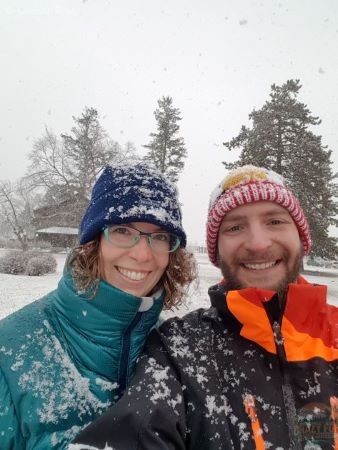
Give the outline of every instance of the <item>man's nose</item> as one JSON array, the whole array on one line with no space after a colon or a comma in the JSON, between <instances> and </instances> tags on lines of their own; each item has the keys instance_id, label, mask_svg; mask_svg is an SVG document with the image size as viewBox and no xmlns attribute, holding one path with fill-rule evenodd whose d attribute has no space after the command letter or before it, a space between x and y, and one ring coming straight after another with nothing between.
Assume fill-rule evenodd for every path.
<instances>
[{"instance_id":1,"label":"man's nose","mask_svg":"<svg viewBox=\"0 0 338 450\"><path fill-rule=\"evenodd\" d=\"M250 228L245 243L246 248L252 251L263 251L268 249L272 245L272 241L270 233L261 225L255 225Z\"/></svg>"}]
</instances>

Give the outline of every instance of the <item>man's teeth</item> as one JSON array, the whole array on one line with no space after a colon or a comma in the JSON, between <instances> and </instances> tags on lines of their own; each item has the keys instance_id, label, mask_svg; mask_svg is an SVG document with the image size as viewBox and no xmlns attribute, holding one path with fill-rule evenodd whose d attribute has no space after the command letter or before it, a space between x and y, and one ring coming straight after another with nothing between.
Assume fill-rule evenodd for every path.
<instances>
[{"instance_id":1,"label":"man's teeth","mask_svg":"<svg viewBox=\"0 0 338 450\"><path fill-rule=\"evenodd\" d=\"M273 267L276 263L278 261L272 261L274 262L256 263L244 263L243 266L249 269L257 270L261 270L266 269Z\"/></svg>"},{"instance_id":2,"label":"man's teeth","mask_svg":"<svg viewBox=\"0 0 338 450\"><path fill-rule=\"evenodd\" d=\"M146 277L146 273L144 272L140 272L132 271L119 267L117 267L117 269L120 273L129 278L132 280L139 281L145 278Z\"/></svg>"}]
</instances>

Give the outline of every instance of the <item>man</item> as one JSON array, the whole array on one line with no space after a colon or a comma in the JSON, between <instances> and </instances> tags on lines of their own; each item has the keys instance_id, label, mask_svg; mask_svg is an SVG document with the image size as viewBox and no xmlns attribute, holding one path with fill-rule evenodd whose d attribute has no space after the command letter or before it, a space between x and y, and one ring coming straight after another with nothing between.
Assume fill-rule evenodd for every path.
<instances>
[{"instance_id":1,"label":"man","mask_svg":"<svg viewBox=\"0 0 338 450\"><path fill-rule=\"evenodd\" d=\"M230 173L218 186L211 196L207 226L207 246L211 262L220 267L224 280L209 290L212 308L194 311L182 319L175 318L168 321L150 335L144 356L140 359L133 386L117 405L95 422L80 435L73 449L111 448L115 450L224 449L280 449L338 449L338 406L337 359L338 355L337 308L326 303L326 287L309 283L299 274L303 256L310 252L311 242L309 227L301 206L282 178L271 170L250 166L245 166Z\"/></svg>"}]
</instances>

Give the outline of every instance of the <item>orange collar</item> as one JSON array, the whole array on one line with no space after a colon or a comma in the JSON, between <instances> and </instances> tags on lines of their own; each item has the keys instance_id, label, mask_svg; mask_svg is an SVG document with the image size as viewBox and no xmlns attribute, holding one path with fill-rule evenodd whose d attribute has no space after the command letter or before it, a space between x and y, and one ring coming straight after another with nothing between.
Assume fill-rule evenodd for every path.
<instances>
[{"instance_id":1,"label":"orange collar","mask_svg":"<svg viewBox=\"0 0 338 450\"><path fill-rule=\"evenodd\" d=\"M306 360L315 357L321 357L328 361L331 361L338 358L338 308L327 304L326 299L327 290L326 286L309 284L304 278L300 277L295 284L290 284L287 294L286 305L281 324L281 331L284 338L284 344L287 360L292 361ZM253 288L227 292L226 300L228 309L242 325L240 335L256 343L270 352L276 354L276 348L272 329L269 318L264 307L264 303L270 301L277 292Z\"/></svg>"}]
</instances>

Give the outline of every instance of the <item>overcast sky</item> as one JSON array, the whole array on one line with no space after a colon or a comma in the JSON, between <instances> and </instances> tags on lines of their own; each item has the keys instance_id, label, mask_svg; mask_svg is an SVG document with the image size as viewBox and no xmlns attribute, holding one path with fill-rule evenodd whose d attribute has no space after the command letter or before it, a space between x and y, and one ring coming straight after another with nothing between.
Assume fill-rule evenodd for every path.
<instances>
[{"instance_id":1,"label":"overcast sky","mask_svg":"<svg viewBox=\"0 0 338 450\"><path fill-rule=\"evenodd\" d=\"M184 137L188 153L185 169L180 178L179 187L182 202L185 228L191 241L203 242L209 193L225 173L221 161L237 159L238 153L226 151L222 143L237 135L242 124L248 124L248 114L255 108L260 108L268 98L271 83L281 84L291 78L300 78L302 86L300 98L323 123L314 130L334 152L335 170L338 169L338 2L334 0L130 0L0 0L0 53L1 57L0 110L0 179L17 179L24 175L28 164L27 156L35 140L43 135L45 125L57 134L68 132L73 125L72 116L79 116L86 105L95 107L101 115L101 123L113 139L121 143L132 140L138 149L149 141L149 133L155 130L154 110L161 95L171 95L182 116L180 135Z\"/></svg>"}]
</instances>

